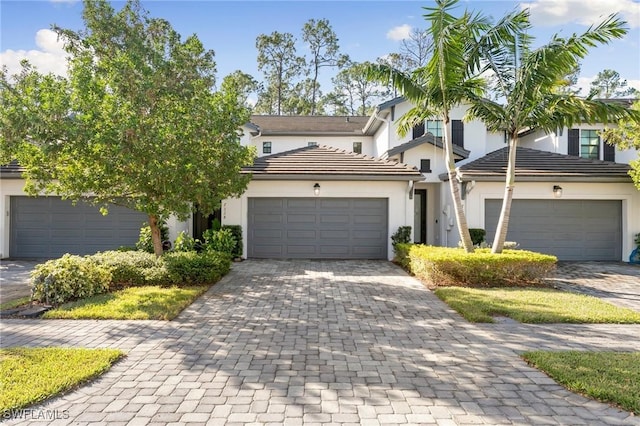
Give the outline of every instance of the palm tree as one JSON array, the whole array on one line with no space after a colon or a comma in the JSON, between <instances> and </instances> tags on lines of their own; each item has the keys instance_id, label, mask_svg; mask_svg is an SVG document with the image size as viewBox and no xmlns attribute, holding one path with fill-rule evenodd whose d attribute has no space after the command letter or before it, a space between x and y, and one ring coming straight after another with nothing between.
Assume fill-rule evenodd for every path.
<instances>
[{"instance_id":1,"label":"palm tree","mask_svg":"<svg viewBox=\"0 0 640 426\"><path fill-rule=\"evenodd\" d=\"M467 221L463 209L449 126L451 109L463 102L481 97L484 92L485 80L481 75L480 50L478 46L487 44L488 41L499 42L520 25L521 13L506 15L497 25L491 26L488 19L479 14L466 11L459 17L452 16L451 11L459 0L437 0L434 8L423 8L429 12L424 17L431 24L427 31L433 41L432 56L426 65L409 72L404 72L395 68L388 64L373 64L368 67L368 77L384 84L391 83L403 97L415 106L399 119L398 130L403 137L415 125L429 118L438 117L442 118L443 137L449 185L453 201L456 220L463 247L468 252L473 252L474 248L470 235Z\"/></svg>"},{"instance_id":2,"label":"palm tree","mask_svg":"<svg viewBox=\"0 0 640 426\"><path fill-rule=\"evenodd\" d=\"M579 65L579 61L586 56L589 48L622 37L626 32L623 22L613 15L579 35L574 34L567 38L553 36L550 42L535 49L530 48L534 40L527 32L530 28L529 13L525 9L523 19L518 22L518 27L499 44L487 38L476 46L485 65L485 72L491 74L499 101L494 101L478 96L472 96L468 117L482 120L490 131L505 131L509 140L509 154L502 208L492 247L492 253L501 253L507 233L515 180L516 149L520 132L534 128L551 133L579 122L608 123L634 113L618 105L609 104L589 98L581 98L573 93L562 93L557 89L567 75Z\"/></svg>"}]
</instances>

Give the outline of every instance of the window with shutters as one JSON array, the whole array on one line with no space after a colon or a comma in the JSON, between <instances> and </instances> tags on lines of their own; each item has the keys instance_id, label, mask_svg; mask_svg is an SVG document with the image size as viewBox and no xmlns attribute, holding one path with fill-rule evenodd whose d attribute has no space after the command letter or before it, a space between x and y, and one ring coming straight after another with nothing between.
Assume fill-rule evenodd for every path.
<instances>
[{"instance_id":1,"label":"window with shutters","mask_svg":"<svg viewBox=\"0 0 640 426\"><path fill-rule=\"evenodd\" d=\"M451 132L452 143L460 147L464 148L464 125L462 120L452 120L451 122L452 134Z\"/></svg>"},{"instance_id":2,"label":"window with shutters","mask_svg":"<svg viewBox=\"0 0 640 426\"><path fill-rule=\"evenodd\" d=\"M595 159L599 159L600 139L598 134L598 130L588 130L582 129L580 132L580 155L582 158Z\"/></svg>"},{"instance_id":3,"label":"window with shutters","mask_svg":"<svg viewBox=\"0 0 640 426\"><path fill-rule=\"evenodd\" d=\"M420 137L424 135L425 133L425 123L423 122L418 124L417 124L413 127L412 134L412 139L415 139Z\"/></svg>"}]
</instances>

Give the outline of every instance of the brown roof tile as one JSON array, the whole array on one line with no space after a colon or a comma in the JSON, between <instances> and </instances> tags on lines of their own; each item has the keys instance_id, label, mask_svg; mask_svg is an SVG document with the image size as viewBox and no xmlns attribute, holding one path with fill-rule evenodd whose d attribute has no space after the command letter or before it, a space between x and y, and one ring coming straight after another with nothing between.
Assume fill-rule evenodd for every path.
<instances>
[{"instance_id":1,"label":"brown roof tile","mask_svg":"<svg viewBox=\"0 0 640 426\"><path fill-rule=\"evenodd\" d=\"M320 146L310 146L258 158L252 166L243 168L243 173L252 173L254 179L267 179L274 180L278 179L361 180L411 180L416 181L424 179L418 170L403 164L371 157L322 145Z\"/></svg>"},{"instance_id":2,"label":"brown roof tile","mask_svg":"<svg viewBox=\"0 0 640 426\"><path fill-rule=\"evenodd\" d=\"M516 153L516 179L522 181L542 181L551 178L557 180L587 182L631 182L631 177L627 174L631 167L626 164L595 160L526 148L518 147ZM492 181L504 180L507 168L508 154L508 148L502 148L464 165L459 168L459 174L463 181L480 180ZM440 179L446 178L443 174Z\"/></svg>"},{"instance_id":3,"label":"brown roof tile","mask_svg":"<svg viewBox=\"0 0 640 426\"><path fill-rule=\"evenodd\" d=\"M256 126L263 136L276 135L341 135L349 136L352 135L360 136L364 135L362 131L370 117L364 116L284 116L262 115L253 115L250 122Z\"/></svg>"}]
</instances>

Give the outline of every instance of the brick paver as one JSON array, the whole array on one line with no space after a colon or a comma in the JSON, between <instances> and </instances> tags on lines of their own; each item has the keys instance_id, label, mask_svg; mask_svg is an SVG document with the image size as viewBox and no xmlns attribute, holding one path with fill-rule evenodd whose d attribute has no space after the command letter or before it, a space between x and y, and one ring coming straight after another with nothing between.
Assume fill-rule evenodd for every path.
<instances>
[{"instance_id":1,"label":"brick paver","mask_svg":"<svg viewBox=\"0 0 640 426\"><path fill-rule=\"evenodd\" d=\"M35 408L63 414L53 424L195 424L307 424L364 425L417 424L450 425L581 424L595 425L640 424L640 420L629 413L566 391L544 374L528 366L517 354L532 348L640 351L640 325L525 325L514 323L474 325L464 321L417 281L389 262L363 261L268 261L235 263L233 271L172 322L137 321L2 320L2 346L54 346L117 347L125 349L129 355L100 378L75 391ZM38 423L11 418L7 424Z\"/></svg>"}]
</instances>

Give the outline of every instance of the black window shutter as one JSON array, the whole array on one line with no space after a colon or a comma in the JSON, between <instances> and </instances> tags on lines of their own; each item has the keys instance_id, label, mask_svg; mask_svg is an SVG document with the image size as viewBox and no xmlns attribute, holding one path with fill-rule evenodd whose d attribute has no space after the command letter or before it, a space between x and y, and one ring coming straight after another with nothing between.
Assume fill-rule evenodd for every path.
<instances>
[{"instance_id":1,"label":"black window shutter","mask_svg":"<svg viewBox=\"0 0 640 426\"><path fill-rule=\"evenodd\" d=\"M615 162L615 146L609 144L604 141L603 144L603 160L606 161Z\"/></svg>"},{"instance_id":2,"label":"black window shutter","mask_svg":"<svg viewBox=\"0 0 640 426\"><path fill-rule=\"evenodd\" d=\"M452 143L463 148L464 148L464 123L460 120L451 120L452 130Z\"/></svg>"},{"instance_id":3,"label":"black window shutter","mask_svg":"<svg viewBox=\"0 0 640 426\"><path fill-rule=\"evenodd\" d=\"M569 129L568 134L568 155L575 156L580 156L580 133L579 129Z\"/></svg>"},{"instance_id":4,"label":"black window shutter","mask_svg":"<svg viewBox=\"0 0 640 426\"><path fill-rule=\"evenodd\" d=\"M413 139L419 138L425 134L425 123L423 122L419 124L418 124L413 127L412 138Z\"/></svg>"}]
</instances>

